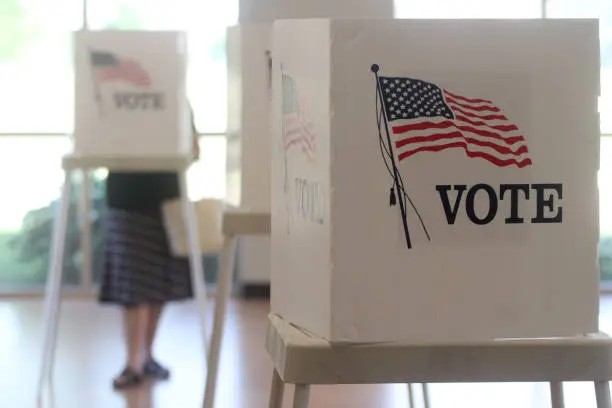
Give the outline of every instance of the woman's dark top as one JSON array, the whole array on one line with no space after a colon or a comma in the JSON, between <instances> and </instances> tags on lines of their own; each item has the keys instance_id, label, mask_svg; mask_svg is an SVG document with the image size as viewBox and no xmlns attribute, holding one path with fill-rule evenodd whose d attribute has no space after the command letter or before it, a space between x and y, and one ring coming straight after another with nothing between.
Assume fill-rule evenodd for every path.
<instances>
[{"instance_id":1,"label":"woman's dark top","mask_svg":"<svg viewBox=\"0 0 612 408\"><path fill-rule=\"evenodd\" d=\"M174 199L180 197L178 177L177 173L169 172L157 172L153 173L135 172L109 172L106 185L107 199L107 204L109 208L135 212L154 212L159 211L163 202L170 199Z\"/></svg>"}]
</instances>

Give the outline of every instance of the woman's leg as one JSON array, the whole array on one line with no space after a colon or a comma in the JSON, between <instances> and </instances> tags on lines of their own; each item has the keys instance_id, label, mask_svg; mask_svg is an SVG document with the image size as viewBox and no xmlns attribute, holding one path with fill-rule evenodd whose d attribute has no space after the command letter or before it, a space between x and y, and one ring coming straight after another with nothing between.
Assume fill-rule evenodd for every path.
<instances>
[{"instance_id":1,"label":"woman's leg","mask_svg":"<svg viewBox=\"0 0 612 408\"><path fill-rule=\"evenodd\" d=\"M147 326L145 339L144 344L144 356L145 362L154 359L153 348L158 327L160 318L163 311L164 303L157 303L149 306L149 311L147 321Z\"/></svg>"},{"instance_id":2,"label":"woman's leg","mask_svg":"<svg viewBox=\"0 0 612 408\"><path fill-rule=\"evenodd\" d=\"M124 314L125 331L127 351L127 362L126 367L134 370L139 373L144 362L143 348L147 339L147 335L148 321L150 313L149 307L145 306L125 307Z\"/></svg>"},{"instance_id":3,"label":"woman's leg","mask_svg":"<svg viewBox=\"0 0 612 408\"><path fill-rule=\"evenodd\" d=\"M113 384L114 388L119 389L129 388L137 385L142 382L143 353L143 347L145 343L147 326L148 320L149 308L145 306L135 306L133 307L125 307L123 312L124 316L124 328L127 356L124 370L114 379Z\"/></svg>"},{"instance_id":4,"label":"woman's leg","mask_svg":"<svg viewBox=\"0 0 612 408\"><path fill-rule=\"evenodd\" d=\"M149 306L149 311L147 325L144 348L144 364L143 373L149 377L159 379L165 379L169 378L170 373L168 369L159 364L155 358L153 349L160 318L163 311L164 305L163 303L156 303Z\"/></svg>"}]
</instances>

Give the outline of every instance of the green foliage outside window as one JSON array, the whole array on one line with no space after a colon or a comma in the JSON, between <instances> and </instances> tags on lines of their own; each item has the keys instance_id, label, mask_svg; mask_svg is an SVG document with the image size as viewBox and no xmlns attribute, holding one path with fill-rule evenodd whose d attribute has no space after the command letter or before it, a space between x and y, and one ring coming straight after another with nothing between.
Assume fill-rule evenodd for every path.
<instances>
[{"instance_id":1,"label":"green foliage outside window","mask_svg":"<svg viewBox=\"0 0 612 408\"><path fill-rule=\"evenodd\" d=\"M0 0L0 63L15 59L23 50L26 45L36 39L38 33L36 29L28 24L26 9L20 0Z\"/></svg>"},{"instance_id":2,"label":"green foliage outside window","mask_svg":"<svg viewBox=\"0 0 612 408\"><path fill-rule=\"evenodd\" d=\"M135 30L142 29L141 19L138 12L127 4L120 5L118 10L118 14L115 20L104 27L105 29L112 30Z\"/></svg>"},{"instance_id":3,"label":"green foliage outside window","mask_svg":"<svg viewBox=\"0 0 612 408\"><path fill-rule=\"evenodd\" d=\"M46 279L48 264L50 259L51 243L55 216L57 212L60 199L51 201L48 206L32 210L25 216L20 233L8 241L9 248L16 254L16 260L25 265L34 263L35 267L30 273L29 279L38 282L42 282ZM68 226L65 244L64 267L64 282L72 284L78 284L83 261L82 250L80 244L80 228L78 216L78 191L75 187L71 193ZM91 224L93 251L93 259L94 265L99 265L103 255L102 228L105 209L104 182L95 179L92 190L92 203Z\"/></svg>"}]
</instances>

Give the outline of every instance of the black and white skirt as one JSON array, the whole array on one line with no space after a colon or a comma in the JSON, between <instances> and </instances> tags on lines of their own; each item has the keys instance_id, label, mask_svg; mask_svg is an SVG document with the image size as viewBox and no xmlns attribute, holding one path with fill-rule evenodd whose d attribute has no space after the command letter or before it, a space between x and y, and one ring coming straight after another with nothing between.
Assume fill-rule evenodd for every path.
<instances>
[{"instance_id":1,"label":"black and white skirt","mask_svg":"<svg viewBox=\"0 0 612 408\"><path fill-rule=\"evenodd\" d=\"M105 224L105 258L103 264L102 279L99 300L103 303L119 304L127 307L132 306L162 303L187 299L192 297L192 291L188 258L177 258L171 255L161 213L139 213L109 208Z\"/></svg>"}]
</instances>

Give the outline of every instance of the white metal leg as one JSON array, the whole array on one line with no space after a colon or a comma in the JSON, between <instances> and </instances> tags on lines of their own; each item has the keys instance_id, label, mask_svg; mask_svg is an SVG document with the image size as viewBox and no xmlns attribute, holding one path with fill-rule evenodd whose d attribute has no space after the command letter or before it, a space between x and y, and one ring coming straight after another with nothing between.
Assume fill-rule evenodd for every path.
<instances>
[{"instance_id":1,"label":"white metal leg","mask_svg":"<svg viewBox=\"0 0 612 408\"><path fill-rule=\"evenodd\" d=\"M423 383L422 385L421 383L422 390L422 394L424 406L424 408L430 408L429 388L428 384L427 383Z\"/></svg>"},{"instance_id":2,"label":"white metal leg","mask_svg":"<svg viewBox=\"0 0 612 408\"><path fill-rule=\"evenodd\" d=\"M38 401L42 400L45 387L51 385L51 378L54 366L54 358L57 339L59 320L64 257L69 214L72 185L70 172L66 171L60 199L56 209L53 232L51 254L46 285L43 316L44 332L44 341L37 393Z\"/></svg>"},{"instance_id":3,"label":"white metal leg","mask_svg":"<svg viewBox=\"0 0 612 408\"><path fill-rule=\"evenodd\" d=\"M200 320L203 342L205 360L208 353L208 348L207 321L206 317L207 309L207 299L206 288L204 278L204 270L202 262L202 257L199 240L197 216L194 204L190 201L188 196L187 179L186 170L179 173L179 182L182 206L183 208L183 218L185 223L188 236L189 256L192 288L194 296L199 305Z\"/></svg>"},{"instance_id":4,"label":"white metal leg","mask_svg":"<svg viewBox=\"0 0 612 408\"><path fill-rule=\"evenodd\" d=\"M612 408L612 405L610 391L610 387L608 381L596 381L595 384L595 389L597 405L597 408Z\"/></svg>"},{"instance_id":5,"label":"white metal leg","mask_svg":"<svg viewBox=\"0 0 612 408\"><path fill-rule=\"evenodd\" d=\"M85 291L92 292L93 274L93 257L92 234L92 179L89 170L85 169L81 171L82 177L80 185L78 200L78 207L80 235L80 245L82 256L82 262L81 285Z\"/></svg>"},{"instance_id":6,"label":"white metal leg","mask_svg":"<svg viewBox=\"0 0 612 408\"><path fill-rule=\"evenodd\" d=\"M308 408L309 402L309 397L310 385L296 384L295 387L295 392L294 397L293 408Z\"/></svg>"},{"instance_id":7,"label":"white metal leg","mask_svg":"<svg viewBox=\"0 0 612 408\"><path fill-rule=\"evenodd\" d=\"M412 382L405 385L407 385L409 408L415 408L414 401L414 391Z\"/></svg>"},{"instance_id":8,"label":"white metal leg","mask_svg":"<svg viewBox=\"0 0 612 408\"><path fill-rule=\"evenodd\" d=\"M564 408L565 406L564 401L563 384L560 382L550 382L551 405L552 408Z\"/></svg>"},{"instance_id":9,"label":"white metal leg","mask_svg":"<svg viewBox=\"0 0 612 408\"><path fill-rule=\"evenodd\" d=\"M284 392L284 387L285 385L275 368L273 370L273 376L269 404L269 408L282 408Z\"/></svg>"},{"instance_id":10,"label":"white metal leg","mask_svg":"<svg viewBox=\"0 0 612 408\"><path fill-rule=\"evenodd\" d=\"M221 256L220 268L215 303L215 309L212 333L211 344L208 357L206 383L204 399L204 408L213 408L215 399L218 371L227 304L231 293L232 280L236 255L237 239L235 236L229 236L225 238L223 250Z\"/></svg>"}]
</instances>

